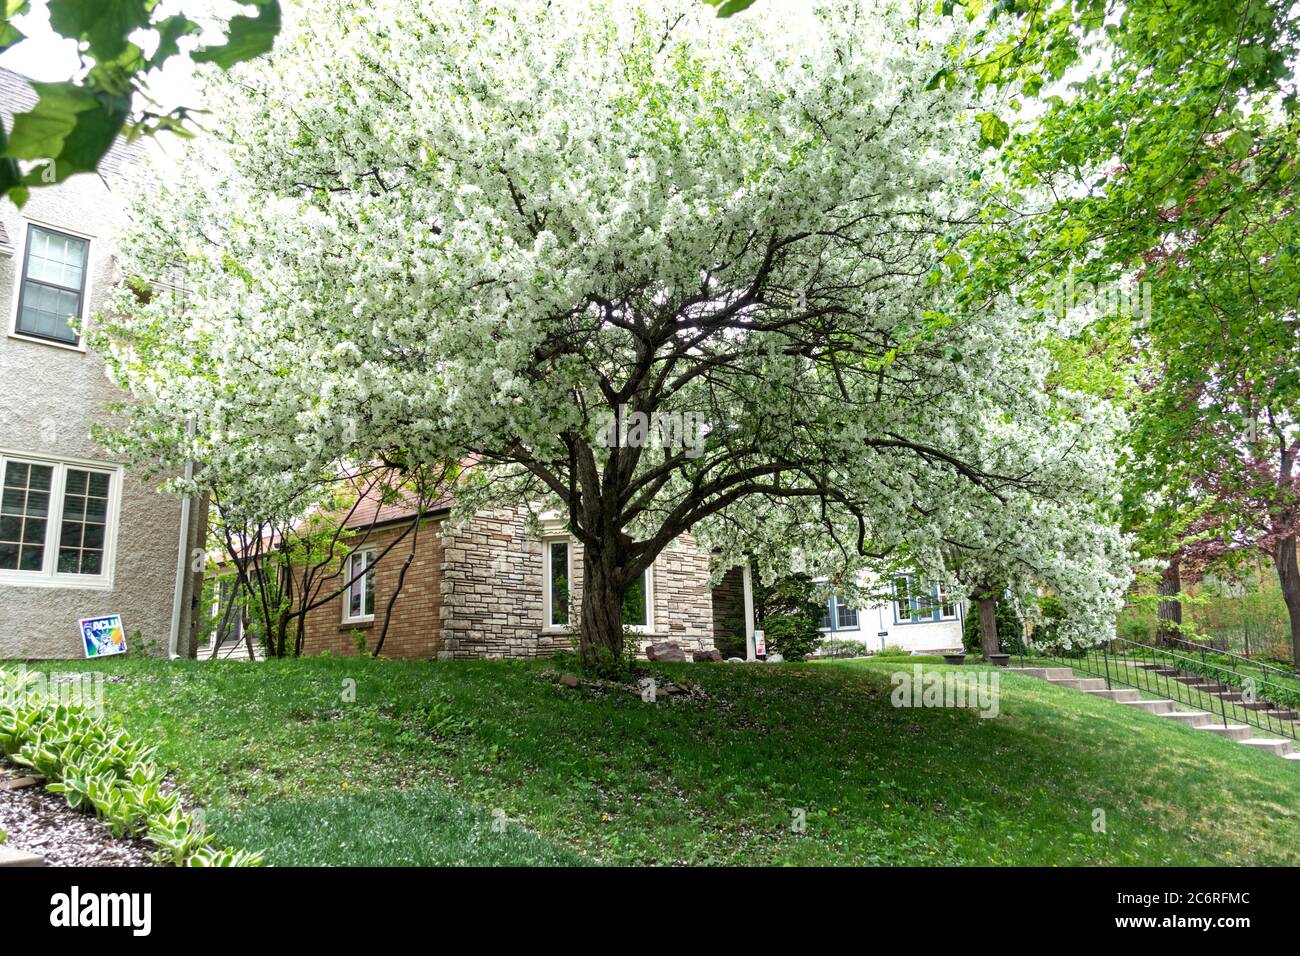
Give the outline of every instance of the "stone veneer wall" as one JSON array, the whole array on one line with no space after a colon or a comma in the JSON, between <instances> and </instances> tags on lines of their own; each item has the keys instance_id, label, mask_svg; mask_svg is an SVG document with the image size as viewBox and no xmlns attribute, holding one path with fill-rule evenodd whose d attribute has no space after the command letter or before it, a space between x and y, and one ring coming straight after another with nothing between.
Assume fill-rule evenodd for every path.
<instances>
[{"instance_id":1,"label":"stone veneer wall","mask_svg":"<svg viewBox=\"0 0 1300 956\"><path fill-rule=\"evenodd\" d=\"M712 592L714 645L725 656L746 657L746 645L743 579L743 570L739 565L727 571Z\"/></svg>"},{"instance_id":2,"label":"stone veneer wall","mask_svg":"<svg viewBox=\"0 0 1300 956\"><path fill-rule=\"evenodd\" d=\"M542 540L527 533L526 510L521 508L480 513L464 526L448 530L444 542L441 581L441 658L536 657L573 647L568 631L543 628L542 611L543 565ZM640 652L652 641L673 640L689 651L712 648L713 606L709 584L708 555L698 551L690 537L685 535L659 556L653 570L653 627L641 642ZM573 571L570 590L575 609L580 606L582 591L582 546L571 541Z\"/></svg>"}]
</instances>

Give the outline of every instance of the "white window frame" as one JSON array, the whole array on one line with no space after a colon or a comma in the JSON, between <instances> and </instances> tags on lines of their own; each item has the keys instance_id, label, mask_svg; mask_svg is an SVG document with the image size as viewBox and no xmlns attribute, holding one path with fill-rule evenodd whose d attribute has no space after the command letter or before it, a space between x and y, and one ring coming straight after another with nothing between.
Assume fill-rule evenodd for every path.
<instances>
[{"instance_id":1,"label":"white window frame","mask_svg":"<svg viewBox=\"0 0 1300 956\"><path fill-rule=\"evenodd\" d=\"M574 555L573 538L564 536L552 536L542 538L543 556L543 596L542 594L543 631L556 632L564 631L571 625L553 623L552 592L553 573L551 545L563 543L567 548L567 556L570 606L569 613L571 624L574 609L573 594L574 588L573 567Z\"/></svg>"},{"instance_id":2,"label":"white window frame","mask_svg":"<svg viewBox=\"0 0 1300 956\"><path fill-rule=\"evenodd\" d=\"M851 605L838 592L832 592L830 596L820 604L827 621L827 625L819 625L818 629L821 633L834 636L840 634L853 634L862 631L861 621L862 609L858 607ZM853 611L857 619L857 623L843 626L839 625L839 613L841 605L847 610ZM823 583L819 580L813 583Z\"/></svg>"},{"instance_id":3,"label":"white window frame","mask_svg":"<svg viewBox=\"0 0 1300 956\"><path fill-rule=\"evenodd\" d=\"M366 578L375 575L374 549L362 548L350 553L345 560L343 573L345 582L350 582L342 594L342 623L347 624L374 622L374 607L368 609L369 613L364 613L358 616L352 616L350 610L353 588L361 587L361 594L363 613L365 609L365 590ZM366 555L366 572L353 582L353 561L357 555Z\"/></svg>"},{"instance_id":4,"label":"white window frame","mask_svg":"<svg viewBox=\"0 0 1300 956\"><path fill-rule=\"evenodd\" d=\"M121 492L124 472L121 465L82 459L53 457L0 448L0 487L8 462L53 467L49 515L47 521L42 570L38 571L0 569L0 585L98 590L108 590L113 587L118 530L121 507ZM67 469L98 472L110 476L101 574L96 575L75 574L57 571L57 555L62 523Z\"/></svg>"},{"instance_id":5,"label":"white window frame","mask_svg":"<svg viewBox=\"0 0 1300 956\"><path fill-rule=\"evenodd\" d=\"M95 236L66 226L46 221L24 217L22 221L22 234L13 254L14 270L13 299L8 336L13 339L86 354L87 350L85 344L90 301L92 296L93 270L97 240ZM87 241L84 291L81 303L81 313L78 317L82 328L77 343L66 343L24 333L18 330L19 308L31 226L61 233Z\"/></svg>"},{"instance_id":6,"label":"white window frame","mask_svg":"<svg viewBox=\"0 0 1300 956\"><path fill-rule=\"evenodd\" d=\"M624 625L628 628L638 633L648 634L655 632L654 597L654 573L657 562L653 562L644 573L646 584L646 623L642 625Z\"/></svg>"}]
</instances>

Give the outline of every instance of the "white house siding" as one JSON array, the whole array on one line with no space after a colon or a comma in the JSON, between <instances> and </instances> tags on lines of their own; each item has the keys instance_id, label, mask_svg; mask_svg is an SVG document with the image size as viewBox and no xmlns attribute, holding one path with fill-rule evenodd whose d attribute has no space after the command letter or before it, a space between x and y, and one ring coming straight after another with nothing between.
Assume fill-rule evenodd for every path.
<instances>
[{"instance_id":1,"label":"white house siding","mask_svg":"<svg viewBox=\"0 0 1300 956\"><path fill-rule=\"evenodd\" d=\"M119 192L126 155L115 149L102 168L108 183L96 175L79 175L62 184L34 189L21 211L8 201L0 202L0 222L11 244L0 256L0 454L119 467L90 437L91 421L106 421L105 404L125 397L105 377L102 361L95 354L13 336L19 282L28 224L33 222L90 239L86 315L93 316L116 277L112 243L115 226L121 219ZM83 656L78 619L119 612L128 633L139 631L143 639L164 651L169 641L180 525L180 502L123 470L110 586L96 589L79 586L22 586L0 580L0 657L65 658ZM0 108L8 127L12 113L28 108L35 96L16 74L0 70ZM188 606L183 609L181 634L188 633Z\"/></svg>"},{"instance_id":2,"label":"white house siding","mask_svg":"<svg viewBox=\"0 0 1300 956\"><path fill-rule=\"evenodd\" d=\"M869 652L877 652L887 646L896 646L916 654L928 654L961 649L963 645L962 629L967 607L958 603L956 619L910 623L895 621L895 610L892 602L880 602L858 608L858 628L823 631L828 638L860 641ZM869 584L869 578L864 575L862 582L864 586Z\"/></svg>"}]
</instances>

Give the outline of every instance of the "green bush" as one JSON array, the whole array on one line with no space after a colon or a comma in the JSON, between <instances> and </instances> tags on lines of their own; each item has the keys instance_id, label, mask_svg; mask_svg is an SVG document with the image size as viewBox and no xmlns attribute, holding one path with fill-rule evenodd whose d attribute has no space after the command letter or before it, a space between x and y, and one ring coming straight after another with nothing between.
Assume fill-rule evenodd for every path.
<instances>
[{"instance_id":1,"label":"green bush","mask_svg":"<svg viewBox=\"0 0 1300 956\"><path fill-rule=\"evenodd\" d=\"M869 656L865 643L857 640L828 637L818 642L815 655L820 658L839 659L859 658Z\"/></svg>"},{"instance_id":2,"label":"green bush","mask_svg":"<svg viewBox=\"0 0 1300 956\"><path fill-rule=\"evenodd\" d=\"M779 652L786 660L801 661L810 656L824 637L819 628L819 618L809 614L779 614L770 616L763 622L768 654Z\"/></svg>"},{"instance_id":3,"label":"green bush","mask_svg":"<svg viewBox=\"0 0 1300 956\"><path fill-rule=\"evenodd\" d=\"M803 660L810 656L825 636L820 630L823 607L822 602L814 598L817 588L807 575L798 574L779 579L770 585L757 583L754 589L755 611L765 635L768 653L779 652L785 659L793 661Z\"/></svg>"}]
</instances>

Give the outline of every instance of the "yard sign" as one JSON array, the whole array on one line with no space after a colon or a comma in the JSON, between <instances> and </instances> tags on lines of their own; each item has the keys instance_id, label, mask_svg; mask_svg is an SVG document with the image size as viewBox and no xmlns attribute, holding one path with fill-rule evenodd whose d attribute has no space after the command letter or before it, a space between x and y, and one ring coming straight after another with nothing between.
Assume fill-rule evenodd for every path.
<instances>
[{"instance_id":1,"label":"yard sign","mask_svg":"<svg viewBox=\"0 0 1300 956\"><path fill-rule=\"evenodd\" d=\"M86 658L109 656L125 653L127 649L126 636L120 615L115 614L101 617L82 619L79 622Z\"/></svg>"}]
</instances>

